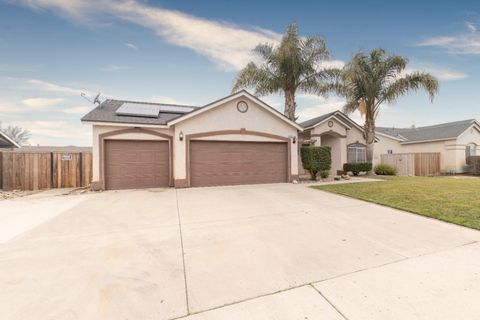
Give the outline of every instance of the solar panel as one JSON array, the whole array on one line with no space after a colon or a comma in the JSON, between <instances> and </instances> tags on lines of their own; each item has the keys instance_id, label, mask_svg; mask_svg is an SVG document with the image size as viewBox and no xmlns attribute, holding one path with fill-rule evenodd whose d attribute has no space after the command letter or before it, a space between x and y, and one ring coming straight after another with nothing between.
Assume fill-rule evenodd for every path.
<instances>
[{"instance_id":1,"label":"solar panel","mask_svg":"<svg viewBox=\"0 0 480 320\"><path fill-rule=\"evenodd\" d=\"M147 117L158 118L160 111L160 105L154 105L134 103L124 103L115 111L119 115L136 116L143 117Z\"/></svg>"},{"instance_id":2,"label":"solar panel","mask_svg":"<svg viewBox=\"0 0 480 320\"><path fill-rule=\"evenodd\" d=\"M192 111L195 109L192 107L185 106L171 105L162 105L160 106L160 110L161 112L172 113L187 113Z\"/></svg>"},{"instance_id":3,"label":"solar panel","mask_svg":"<svg viewBox=\"0 0 480 320\"><path fill-rule=\"evenodd\" d=\"M188 113L194 110L196 108L187 106L169 105L161 105L151 104L137 103L125 102L116 110L116 114L129 116L150 117L157 118L160 112L165 113L178 113L183 114Z\"/></svg>"}]
</instances>

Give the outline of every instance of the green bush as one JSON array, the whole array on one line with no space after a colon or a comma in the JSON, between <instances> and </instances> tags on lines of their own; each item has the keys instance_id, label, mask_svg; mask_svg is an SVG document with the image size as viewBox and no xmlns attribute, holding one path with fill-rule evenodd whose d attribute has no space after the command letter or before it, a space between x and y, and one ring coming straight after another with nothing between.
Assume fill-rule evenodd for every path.
<instances>
[{"instance_id":1,"label":"green bush","mask_svg":"<svg viewBox=\"0 0 480 320\"><path fill-rule=\"evenodd\" d=\"M376 165L374 169L375 174L380 175L396 175L396 168L390 165L386 164L378 164L380 165Z\"/></svg>"},{"instance_id":2,"label":"green bush","mask_svg":"<svg viewBox=\"0 0 480 320\"><path fill-rule=\"evenodd\" d=\"M301 158L303 166L305 170L309 171L312 180L316 180L317 174L322 171L326 171L330 170L331 166L331 148L326 146L320 147L310 147L301 147Z\"/></svg>"},{"instance_id":3,"label":"green bush","mask_svg":"<svg viewBox=\"0 0 480 320\"><path fill-rule=\"evenodd\" d=\"M329 170L323 170L321 171L320 172L320 177L323 179L329 178L328 177L330 174Z\"/></svg>"},{"instance_id":4,"label":"green bush","mask_svg":"<svg viewBox=\"0 0 480 320\"><path fill-rule=\"evenodd\" d=\"M372 163L346 163L343 165L343 169L345 172L349 172L350 171L356 176L361 172L367 172L372 170Z\"/></svg>"}]
</instances>

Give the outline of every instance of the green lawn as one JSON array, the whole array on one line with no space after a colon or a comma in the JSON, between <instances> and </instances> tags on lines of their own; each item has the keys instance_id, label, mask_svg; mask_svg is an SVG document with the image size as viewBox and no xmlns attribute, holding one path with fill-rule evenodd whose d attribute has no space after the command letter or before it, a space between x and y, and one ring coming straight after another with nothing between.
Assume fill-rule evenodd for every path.
<instances>
[{"instance_id":1,"label":"green lawn","mask_svg":"<svg viewBox=\"0 0 480 320\"><path fill-rule=\"evenodd\" d=\"M463 179L451 177L382 177L386 181L348 184L337 184L311 187L321 190L332 192L392 207L476 229L480 229L480 178Z\"/></svg>"}]
</instances>

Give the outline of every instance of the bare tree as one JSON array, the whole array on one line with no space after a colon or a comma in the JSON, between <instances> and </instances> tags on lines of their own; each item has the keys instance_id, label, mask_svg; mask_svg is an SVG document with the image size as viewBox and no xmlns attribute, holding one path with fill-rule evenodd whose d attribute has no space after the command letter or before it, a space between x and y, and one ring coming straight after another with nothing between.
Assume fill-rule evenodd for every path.
<instances>
[{"instance_id":1,"label":"bare tree","mask_svg":"<svg viewBox=\"0 0 480 320\"><path fill-rule=\"evenodd\" d=\"M18 126L12 126L10 125L4 128L2 128L0 123L0 130L4 133L14 141L20 145L24 145L27 143L31 136L31 134L28 130Z\"/></svg>"}]
</instances>

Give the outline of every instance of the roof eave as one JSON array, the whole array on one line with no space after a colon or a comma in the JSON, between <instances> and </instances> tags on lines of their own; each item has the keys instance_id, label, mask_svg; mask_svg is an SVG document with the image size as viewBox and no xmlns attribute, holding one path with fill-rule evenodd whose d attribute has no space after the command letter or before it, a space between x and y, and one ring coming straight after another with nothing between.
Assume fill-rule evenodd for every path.
<instances>
[{"instance_id":1,"label":"roof eave","mask_svg":"<svg viewBox=\"0 0 480 320\"><path fill-rule=\"evenodd\" d=\"M410 141L410 140L399 143L403 145L406 144L425 143L432 142L436 142L452 140L455 140L459 137L457 136L453 137L443 138L435 139L417 140Z\"/></svg>"},{"instance_id":2,"label":"roof eave","mask_svg":"<svg viewBox=\"0 0 480 320\"><path fill-rule=\"evenodd\" d=\"M16 142L12 139L6 134L0 131L0 135L5 138L8 142L12 143L12 145L18 148L22 147Z\"/></svg>"}]
</instances>

